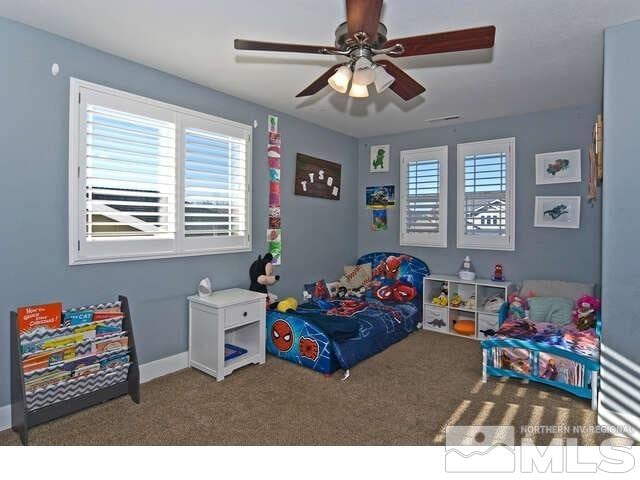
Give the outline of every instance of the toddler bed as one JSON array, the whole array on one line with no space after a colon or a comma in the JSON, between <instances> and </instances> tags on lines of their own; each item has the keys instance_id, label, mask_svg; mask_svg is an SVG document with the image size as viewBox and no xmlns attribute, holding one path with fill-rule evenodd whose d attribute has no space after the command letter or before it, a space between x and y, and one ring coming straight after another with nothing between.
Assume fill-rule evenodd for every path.
<instances>
[{"instance_id":1,"label":"toddler bed","mask_svg":"<svg viewBox=\"0 0 640 480\"><path fill-rule=\"evenodd\" d=\"M598 385L601 320L599 311L595 312L595 324L592 328L580 329L572 322L562 324L534 321L529 318L509 314L509 305L505 303L500 312L500 328L495 334L481 343L483 351L483 382L487 381L487 375L522 378L550 385L567 391L581 397L591 399L592 409L596 410ZM580 294L574 293L567 294L568 298L576 298ZM584 292L589 290L589 286L577 286ZM524 287L520 291L528 292Z\"/></svg>"},{"instance_id":2,"label":"toddler bed","mask_svg":"<svg viewBox=\"0 0 640 480\"><path fill-rule=\"evenodd\" d=\"M422 278L429 273L427 265L422 261L412 256L392 253L379 252L365 255L358 259L357 265L372 264L372 277L362 298L330 299L325 302L301 304L295 311L284 313L268 309L266 322L267 334L267 351L276 356L326 374L331 373L341 368L347 370L359 362L376 354L403 339L416 329L416 325L421 318L422 296Z\"/></svg>"}]
</instances>

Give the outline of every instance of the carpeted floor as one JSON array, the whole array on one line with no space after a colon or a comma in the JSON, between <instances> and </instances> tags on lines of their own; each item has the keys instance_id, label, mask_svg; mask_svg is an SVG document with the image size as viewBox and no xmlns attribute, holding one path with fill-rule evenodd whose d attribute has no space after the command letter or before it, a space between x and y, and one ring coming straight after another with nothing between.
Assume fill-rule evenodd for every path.
<instances>
[{"instance_id":1,"label":"carpeted floor","mask_svg":"<svg viewBox=\"0 0 640 480\"><path fill-rule=\"evenodd\" d=\"M184 370L141 385L142 401L139 405L124 397L30 430L30 443L34 445L164 444L299 445L406 445L444 443L443 427L447 425L514 425L518 445L523 427L540 425L559 426L592 426L596 424L596 414L589 409L589 402L538 384L525 385L516 380L490 379L486 385L480 382L481 354L477 341L421 331L353 368L349 380L341 382L341 371L330 378L268 355L266 364L247 367L237 371L219 383L210 377L195 370ZM565 435L578 438L581 444L598 444L604 437L588 433ZM18 436L8 429L0 434L0 445L19 445ZM533 438L536 444L549 444L554 434L536 434L529 430L524 436Z\"/></svg>"}]
</instances>

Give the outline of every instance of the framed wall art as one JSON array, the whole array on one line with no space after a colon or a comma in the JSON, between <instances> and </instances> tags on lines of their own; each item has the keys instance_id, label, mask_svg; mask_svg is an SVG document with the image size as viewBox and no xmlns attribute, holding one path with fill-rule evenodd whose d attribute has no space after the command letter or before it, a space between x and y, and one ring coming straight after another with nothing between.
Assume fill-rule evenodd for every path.
<instances>
[{"instance_id":1,"label":"framed wall art","mask_svg":"<svg viewBox=\"0 0 640 480\"><path fill-rule=\"evenodd\" d=\"M390 153L390 145L376 145L370 147L370 173L385 172L389 172L389 165L390 161L389 157Z\"/></svg>"},{"instance_id":2,"label":"framed wall art","mask_svg":"<svg viewBox=\"0 0 640 480\"><path fill-rule=\"evenodd\" d=\"M535 156L536 180L536 185L545 184L570 183L581 182L581 149L538 154Z\"/></svg>"},{"instance_id":3,"label":"framed wall art","mask_svg":"<svg viewBox=\"0 0 640 480\"><path fill-rule=\"evenodd\" d=\"M536 196L535 203L535 215L534 226L538 227L565 228L578 229L580 225L580 212L581 196Z\"/></svg>"}]
</instances>

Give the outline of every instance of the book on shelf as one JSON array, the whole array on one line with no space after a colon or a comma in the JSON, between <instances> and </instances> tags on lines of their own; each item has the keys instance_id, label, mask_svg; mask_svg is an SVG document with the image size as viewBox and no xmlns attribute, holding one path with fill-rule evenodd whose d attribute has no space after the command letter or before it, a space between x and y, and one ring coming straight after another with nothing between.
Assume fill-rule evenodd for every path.
<instances>
[{"instance_id":1,"label":"book on shelf","mask_svg":"<svg viewBox=\"0 0 640 480\"><path fill-rule=\"evenodd\" d=\"M54 329L61 326L62 310L62 304L58 302L48 304L28 306L21 307L17 309L18 321L18 329L21 334L40 328Z\"/></svg>"}]
</instances>

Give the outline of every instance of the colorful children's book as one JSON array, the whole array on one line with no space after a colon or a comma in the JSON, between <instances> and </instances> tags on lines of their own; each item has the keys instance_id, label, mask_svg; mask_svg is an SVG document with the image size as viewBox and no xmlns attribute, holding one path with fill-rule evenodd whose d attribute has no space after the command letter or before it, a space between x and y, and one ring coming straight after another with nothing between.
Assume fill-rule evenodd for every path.
<instances>
[{"instance_id":1,"label":"colorful children's book","mask_svg":"<svg viewBox=\"0 0 640 480\"><path fill-rule=\"evenodd\" d=\"M128 351L123 351L116 353L112 354L100 359L100 366L104 369L116 367L120 365L124 365L129 363L129 355Z\"/></svg>"},{"instance_id":2,"label":"colorful children's book","mask_svg":"<svg viewBox=\"0 0 640 480\"><path fill-rule=\"evenodd\" d=\"M46 351L31 356L23 361L23 371L26 373L56 365L61 364L66 361L75 358L76 352L75 345L55 350Z\"/></svg>"},{"instance_id":3,"label":"colorful children's book","mask_svg":"<svg viewBox=\"0 0 640 480\"><path fill-rule=\"evenodd\" d=\"M38 328L54 329L61 327L62 307L62 303L53 303L49 304L21 307L17 309L18 319L18 329L20 334L32 331Z\"/></svg>"},{"instance_id":4,"label":"colorful children's book","mask_svg":"<svg viewBox=\"0 0 640 480\"><path fill-rule=\"evenodd\" d=\"M39 374L35 374L25 378L25 387L26 391L32 391L39 388L44 388L71 378L71 372L58 368L51 370L47 370Z\"/></svg>"},{"instance_id":5,"label":"colorful children's book","mask_svg":"<svg viewBox=\"0 0 640 480\"><path fill-rule=\"evenodd\" d=\"M113 309L105 309L97 310L93 312L93 322L100 322L106 320L112 319L123 318L124 314L118 309Z\"/></svg>"},{"instance_id":6,"label":"colorful children's book","mask_svg":"<svg viewBox=\"0 0 640 480\"><path fill-rule=\"evenodd\" d=\"M92 322L94 313L92 310L76 310L65 312L63 323L66 326L74 326L86 324Z\"/></svg>"},{"instance_id":7,"label":"colorful children's book","mask_svg":"<svg viewBox=\"0 0 640 480\"><path fill-rule=\"evenodd\" d=\"M103 339L96 340L95 345L95 353L99 354L104 353L115 350L123 349L128 347L128 337L124 336L124 332L123 335L116 336Z\"/></svg>"}]
</instances>

